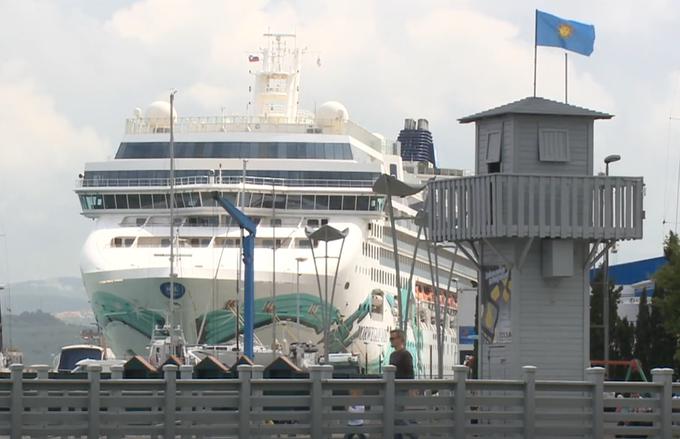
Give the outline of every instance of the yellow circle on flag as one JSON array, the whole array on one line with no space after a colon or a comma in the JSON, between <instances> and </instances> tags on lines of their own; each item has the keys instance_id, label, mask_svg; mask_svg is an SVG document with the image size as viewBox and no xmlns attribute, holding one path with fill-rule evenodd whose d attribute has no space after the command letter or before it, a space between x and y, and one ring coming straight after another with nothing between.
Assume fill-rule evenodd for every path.
<instances>
[{"instance_id":1,"label":"yellow circle on flag","mask_svg":"<svg viewBox=\"0 0 680 439\"><path fill-rule=\"evenodd\" d=\"M573 27L568 24L560 24L558 28L558 30L560 37L565 39L570 37L571 36L573 32Z\"/></svg>"}]
</instances>

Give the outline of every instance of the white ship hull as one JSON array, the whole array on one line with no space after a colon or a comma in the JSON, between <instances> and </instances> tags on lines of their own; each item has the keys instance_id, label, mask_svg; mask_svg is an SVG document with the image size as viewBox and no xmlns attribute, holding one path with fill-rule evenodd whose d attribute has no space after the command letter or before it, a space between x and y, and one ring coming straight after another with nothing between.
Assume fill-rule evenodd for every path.
<instances>
[{"instance_id":1,"label":"white ship hull","mask_svg":"<svg viewBox=\"0 0 680 439\"><path fill-rule=\"evenodd\" d=\"M151 228L123 228L115 225L120 216L101 221L100 227L90 235L84 247L81 264L84 283L98 321L114 352L121 357L132 353L145 355L154 325L164 322L168 314L169 300L160 287L169 281L168 248L117 248L110 245L112 236L149 236L158 230ZM369 372L377 372L389 357L389 330L398 327L396 303L392 298L395 290L388 277L395 271L361 250L367 239L367 220L345 219L330 220L334 227L350 230L340 260L331 315L331 352L352 352L360 355L362 367L368 359ZM324 349L322 309L319 288L324 301L326 288L325 244L321 243L315 250L319 275L318 282L310 248L281 248L276 251L276 292L272 290L274 267L272 248L256 248L255 253L255 335L262 345L271 347L274 335L273 320L275 310L277 343L285 350L290 343L298 341L311 342ZM182 286L183 295L175 300L173 322L181 324L188 343L235 343L236 309L239 303L238 288L238 248L195 248L179 247L176 283ZM417 358L416 365L421 375L428 375L431 366L436 372L435 326L428 321L424 322L417 310L428 305L416 303L411 312L412 322L408 332L408 341ZM328 302L331 300L336 261L340 251L340 242L333 242L328 245ZM276 228L276 236L304 237L303 228ZM447 344L453 346L454 330L447 319L444 324ZM445 364L457 364L457 351L452 347L445 355ZM200 236L216 232L207 228L192 228L188 233ZM271 228L261 227L262 235L272 234ZM409 267L402 267L402 276L407 278ZM231 229L228 234L236 237L237 230ZM306 259L298 265L298 258Z\"/></svg>"}]
</instances>

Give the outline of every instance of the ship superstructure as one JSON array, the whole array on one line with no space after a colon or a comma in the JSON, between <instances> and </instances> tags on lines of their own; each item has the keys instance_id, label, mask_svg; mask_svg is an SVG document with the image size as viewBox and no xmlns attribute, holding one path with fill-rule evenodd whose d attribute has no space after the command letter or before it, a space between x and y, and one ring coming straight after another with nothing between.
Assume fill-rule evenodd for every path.
<instances>
[{"instance_id":1,"label":"ship superstructure","mask_svg":"<svg viewBox=\"0 0 680 439\"><path fill-rule=\"evenodd\" d=\"M213 199L214 191L232 200L259 224L255 252L255 334L263 345L284 349L296 342L311 342L322 347L324 306L330 307L329 352L356 352L371 372L377 372L389 357L388 330L398 327L394 261L389 223L383 211L384 195L372 193L372 184L383 172L414 183L417 175L404 171L428 166L402 162L398 143L392 143L350 121L346 107L337 102L326 102L313 113L298 110L302 50L295 47L291 35L268 34L269 46L251 58L260 69L254 73L252 116L180 117L173 113L175 163L174 200L174 323L180 323L188 343L222 344L235 342L242 294L241 230ZM170 295L169 135L170 111L166 102L157 102L127 121L125 134L113 160L87 163L76 189L85 215L97 223L83 246L81 265L83 280L98 322L116 354L144 353L154 328L165 322ZM420 246L414 267L408 345L415 357L417 373L424 376L437 369L433 277L425 244ZM437 256L443 319L446 365L457 364L455 290L469 286L477 272L463 255L446 248ZM337 281L333 304L322 302L318 286L326 284L323 269L318 280L310 247L314 244L316 257L325 255L324 243L311 242L304 231L326 224L348 232L338 270L328 272L328 282ZM411 221L397 222L402 287L407 285L418 227ZM397 215L414 217L423 203L424 193L392 200ZM329 259L340 254L340 242L328 243Z\"/></svg>"}]
</instances>

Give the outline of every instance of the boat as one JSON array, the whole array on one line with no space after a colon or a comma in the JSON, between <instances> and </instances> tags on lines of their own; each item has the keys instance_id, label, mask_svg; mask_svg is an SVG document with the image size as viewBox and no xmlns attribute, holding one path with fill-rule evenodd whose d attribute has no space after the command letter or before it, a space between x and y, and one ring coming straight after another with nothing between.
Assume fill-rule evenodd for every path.
<instances>
[{"instance_id":1,"label":"boat","mask_svg":"<svg viewBox=\"0 0 680 439\"><path fill-rule=\"evenodd\" d=\"M241 262L241 230L214 200L214 193L231 200L258 224L255 253L255 337L273 352L304 343L329 353L350 353L362 360L364 370L377 373L390 357L389 330L398 327L398 302L390 222L385 211L385 194L373 193L372 186L383 173L414 184L442 175L462 175L462 171L435 168L428 121L407 119L400 142L390 142L349 119L348 108L336 101L325 102L312 113L298 109L303 50L297 47L294 34L266 34L267 46L249 59L253 77L252 98L246 115L180 117L165 100L152 103L145 111L137 108L125 124L125 133L113 159L86 164L74 188L85 216L95 223L83 246L80 266L83 282L99 324L111 348L120 357L133 354L145 355L155 328L166 326L168 318L181 326L187 345L200 346L234 345L235 352L241 351L243 288ZM403 301L410 295L407 346L414 355L416 373L423 376L437 368L435 302L440 297L445 365L459 363L456 339L456 291L477 278L474 266L464 255L449 248L440 250L432 271L426 245L420 245L410 274L419 227L412 221L399 220L396 225ZM395 216L412 219L423 207L424 193L392 198ZM345 239L326 243L308 238L309 232L327 225L347 233ZM174 217L170 222L169 137L171 114L174 128ZM172 234L175 244L173 277L169 265ZM332 302L325 300L326 287L330 288L337 287ZM324 313L329 316L327 344L324 335ZM436 289L432 278L441 279Z\"/></svg>"}]
</instances>

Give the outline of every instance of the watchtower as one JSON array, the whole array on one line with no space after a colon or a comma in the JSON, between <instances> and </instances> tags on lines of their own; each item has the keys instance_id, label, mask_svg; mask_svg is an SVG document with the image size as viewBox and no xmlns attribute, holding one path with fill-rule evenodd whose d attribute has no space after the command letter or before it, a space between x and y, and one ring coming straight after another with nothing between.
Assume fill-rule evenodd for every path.
<instances>
[{"instance_id":1,"label":"watchtower","mask_svg":"<svg viewBox=\"0 0 680 439\"><path fill-rule=\"evenodd\" d=\"M589 360L589 269L616 240L638 239L642 237L643 207L643 180L637 177L593 176L593 126L596 119L611 119L611 115L537 97L531 97L463 118L459 122L476 124L476 176L429 182L428 219L432 240L440 243L453 242L477 264L480 276L478 300L479 332L479 371L482 378L520 378L523 365L537 365L539 378L562 379L582 379Z\"/></svg>"}]
</instances>

